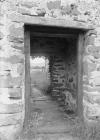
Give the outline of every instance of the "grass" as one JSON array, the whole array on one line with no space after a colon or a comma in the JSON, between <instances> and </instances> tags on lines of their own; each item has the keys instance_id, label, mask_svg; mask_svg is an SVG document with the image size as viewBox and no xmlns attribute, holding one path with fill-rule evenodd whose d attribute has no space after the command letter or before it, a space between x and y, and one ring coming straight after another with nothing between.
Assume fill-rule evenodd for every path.
<instances>
[{"instance_id":1,"label":"grass","mask_svg":"<svg viewBox=\"0 0 100 140\"><path fill-rule=\"evenodd\" d=\"M73 139L74 140L74 138L79 140L100 140L100 123L99 125L100 121L97 125L90 125L83 122L78 118L77 117L74 121L74 124L72 128L69 132L67 132L69 136L70 134L73 138ZM33 128L29 127L27 131L27 132L31 129ZM18 140L25 140L27 139L23 139L19 138Z\"/></svg>"},{"instance_id":2,"label":"grass","mask_svg":"<svg viewBox=\"0 0 100 140\"><path fill-rule=\"evenodd\" d=\"M78 117L75 119L74 120L73 125L69 133L69 134L73 136L73 138L74 140L74 137L78 137L79 139L80 140L100 140L100 122L99 122L95 125L90 125L81 121ZM47 73L44 71L33 71L31 74L31 83L43 92L46 93L46 91L47 91L50 84L50 80L48 78L48 73ZM29 126L27 131L28 131L32 128ZM23 140L21 139L20 139L18 140Z\"/></svg>"},{"instance_id":3,"label":"grass","mask_svg":"<svg viewBox=\"0 0 100 140\"><path fill-rule=\"evenodd\" d=\"M90 124L88 123L83 122L78 118L76 119L75 120L74 125L70 132L70 134L74 137L78 137L79 139L80 140L100 140L100 123L99 121L96 125L96 123L93 125L92 126L90 122Z\"/></svg>"}]
</instances>

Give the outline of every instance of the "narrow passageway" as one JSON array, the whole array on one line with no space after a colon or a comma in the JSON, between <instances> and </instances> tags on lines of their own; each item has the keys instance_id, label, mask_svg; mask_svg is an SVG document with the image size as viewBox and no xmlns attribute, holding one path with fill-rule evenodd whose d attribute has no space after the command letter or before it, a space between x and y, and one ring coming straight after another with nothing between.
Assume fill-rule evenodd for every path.
<instances>
[{"instance_id":1,"label":"narrow passageway","mask_svg":"<svg viewBox=\"0 0 100 140\"><path fill-rule=\"evenodd\" d=\"M32 89L33 94L33 98L31 98L31 111L29 127L26 134L24 139L27 140L76 140L76 138L72 139L74 138L68 134L72 125L73 125L73 118L69 117L68 117L66 113L64 113L63 108L59 107L58 103L56 101L52 100L52 98L47 95L46 95L38 89L34 87Z\"/></svg>"},{"instance_id":2,"label":"narrow passageway","mask_svg":"<svg viewBox=\"0 0 100 140\"><path fill-rule=\"evenodd\" d=\"M28 62L28 64L30 60L30 65L31 66L27 67L29 73L29 81L28 88L31 87L31 92L30 90L26 93L28 96L29 110L26 110L26 113L30 113L27 115L30 116L28 125L23 136L25 140L76 140L76 138L74 138L70 135L70 131L75 123L75 119L77 99L77 43L76 36L67 38L57 37L58 36L49 37L37 36L31 35L30 44L30 58L29 55L28 54L28 59L31 58ZM73 115L70 114L72 113Z\"/></svg>"}]
</instances>

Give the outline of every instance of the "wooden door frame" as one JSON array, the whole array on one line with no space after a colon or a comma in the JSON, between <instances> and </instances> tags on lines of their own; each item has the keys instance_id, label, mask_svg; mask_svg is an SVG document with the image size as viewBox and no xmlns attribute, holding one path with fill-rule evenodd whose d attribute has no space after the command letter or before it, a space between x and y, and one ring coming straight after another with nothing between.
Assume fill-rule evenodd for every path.
<instances>
[{"instance_id":1,"label":"wooden door frame","mask_svg":"<svg viewBox=\"0 0 100 140\"><path fill-rule=\"evenodd\" d=\"M85 33L80 33L77 40L77 116L82 120L84 120L83 113L83 61L84 47L84 39Z\"/></svg>"},{"instance_id":2,"label":"wooden door frame","mask_svg":"<svg viewBox=\"0 0 100 140\"><path fill-rule=\"evenodd\" d=\"M24 37L24 46L25 60L25 96L24 94L25 100L25 113L24 124L24 128L26 128L27 127L29 122L28 122L30 115L29 117L30 113L30 94L31 90L30 77L30 31L26 29L25 28Z\"/></svg>"},{"instance_id":3,"label":"wooden door frame","mask_svg":"<svg viewBox=\"0 0 100 140\"><path fill-rule=\"evenodd\" d=\"M83 59L84 41L84 33L82 32L80 32L79 36L78 34L77 43L77 60L78 64L77 69L78 71L77 76L77 80L78 84L76 85L78 85L77 90L77 115L81 118L83 118L83 79L82 81L83 77L83 61L82 63ZM30 54L30 34L31 30L27 29L25 29L24 38L25 48L24 46L25 52L25 113L24 126L27 127L30 113L30 84L31 86L30 81L30 64L29 60ZM77 31L77 28L76 29Z\"/></svg>"}]
</instances>

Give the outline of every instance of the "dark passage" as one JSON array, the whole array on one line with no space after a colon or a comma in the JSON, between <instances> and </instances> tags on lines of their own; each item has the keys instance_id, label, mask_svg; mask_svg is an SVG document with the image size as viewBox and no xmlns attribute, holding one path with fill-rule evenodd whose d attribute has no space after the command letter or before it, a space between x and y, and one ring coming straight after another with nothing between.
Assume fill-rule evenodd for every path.
<instances>
[{"instance_id":1,"label":"dark passage","mask_svg":"<svg viewBox=\"0 0 100 140\"><path fill-rule=\"evenodd\" d=\"M31 140L34 138L34 140L72 140L74 139L70 136L68 134L70 130L74 124L74 119L76 115L77 105L77 40L75 36L60 37L49 34L49 36L44 36L48 34L41 35L43 34L39 34L35 35L31 35L30 59L34 60L34 58L38 60L37 63L40 64L36 66L30 62L31 90L30 96L31 112L30 116L29 125L27 129L27 133L25 135L26 139ZM39 58L43 58L45 63L43 66L41 59L39 62Z\"/></svg>"},{"instance_id":2,"label":"dark passage","mask_svg":"<svg viewBox=\"0 0 100 140\"><path fill-rule=\"evenodd\" d=\"M33 58L38 56L39 57L44 56L46 61L47 60L48 60L48 64L46 64L46 69L48 70L43 71L41 76L40 77L41 84L39 85L38 83L38 87L43 88L41 87L39 86L42 84L45 94L49 94L47 95L53 98L52 99L57 101L59 104L59 105L63 106L65 112L69 114L74 114L76 113L77 95L77 49L76 38L69 38L47 37L38 37L35 36L31 37L31 57ZM37 79L38 79L40 72L37 72L33 78L31 75L31 83ZM47 77L45 79L45 75L46 73ZM47 81L45 80L48 79ZM44 77L43 75L44 73ZM37 74L37 78L36 76Z\"/></svg>"}]
</instances>

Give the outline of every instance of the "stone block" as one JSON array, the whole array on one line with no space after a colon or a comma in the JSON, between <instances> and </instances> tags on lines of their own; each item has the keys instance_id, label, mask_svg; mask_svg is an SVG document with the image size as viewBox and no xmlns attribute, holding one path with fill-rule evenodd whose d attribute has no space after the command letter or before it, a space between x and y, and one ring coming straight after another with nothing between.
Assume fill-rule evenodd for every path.
<instances>
[{"instance_id":1,"label":"stone block","mask_svg":"<svg viewBox=\"0 0 100 140\"><path fill-rule=\"evenodd\" d=\"M89 45L88 45L86 49L86 52L91 55L92 55L97 58L99 58L100 56L100 47L99 46Z\"/></svg>"},{"instance_id":2,"label":"stone block","mask_svg":"<svg viewBox=\"0 0 100 140\"><path fill-rule=\"evenodd\" d=\"M12 43L11 46L12 47L14 48L22 51L23 54L24 52L24 43Z\"/></svg>"},{"instance_id":3,"label":"stone block","mask_svg":"<svg viewBox=\"0 0 100 140\"><path fill-rule=\"evenodd\" d=\"M9 87L8 85L8 81L6 77L4 76L0 76L0 88ZM8 77L8 76L7 75L7 77Z\"/></svg>"},{"instance_id":4,"label":"stone block","mask_svg":"<svg viewBox=\"0 0 100 140\"><path fill-rule=\"evenodd\" d=\"M88 75L88 61L86 60L84 61L83 62L83 73L84 75Z\"/></svg>"},{"instance_id":5,"label":"stone block","mask_svg":"<svg viewBox=\"0 0 100 140\"><path fill-rule=\"evenodd\" d=\"M12 64L22 63L23 64L24 63L24 59L22 58L19 57L21 56L14 55L12 56L8 58L7 57L7 61L11 63Z\"/></svg>"},{"instance_id":6,"label":"stone block","mask_svg":"<svg viewBox=\"0 0 100 140\"><path fill-rule=\"evenodd\" d=\"M0 30L0 40L3 39L4 36L2 32Z\"/></svg>"},{"instance_id":7,"label":"stone block","mask_svg":"<svg viewBox=\"0 0 100 140\"><path fill-rule=\"evenodd\" d=\"M93 99L93 96L91 95L92 94L86 91L83 91L84 96L84 100L92 104L96 103L95 102ZM89 93L89 94L88 95L88 93Z\"/></svg>"},{"instance_id":8,"label":"stone block","mask_svg":"<svg viewBox=\"0 0 100 140\"><path fill-rule=\"evenodd\" d=\"M0 17L0 26L4 27L3 26L4 24L3 19L4 18Z\"/></svg>"},{"instance_id":9,"label":"stone block","mask_svg":"<svg viewBox=\"0 0 100 140\"><path fill-rule=\"evenodd\" d=\"M87 38L85 39L85 43L86 47L88 45L94 45L94 40L95 42L96 35L90 35L92 36L87 36Z\"/></svg>"},{"instance_id":10,"label":"stone block","mask_svg":"<svg viewBox=\"0 0 100 140\"><path fill-rule=\"evenodd\" d=\"M8 88L0 88L0 95L5 94L6 94L8 98Z\"/></svg>"},{"instance_id":11,"label":"stone block","mask_svg":"<svg viewBox=\"0 0 100 140\"><path fill-rule=\"evenodd\" d=\"M98 71L94 70L96 71L91 72L89 76L91 77L89 78L94 78L92 79L99 78L100 76L100 71Z\"/></svg>"},{"instance_id":12,"label":"stone block","mask_svg":"<svg viewBox=\"0 0 100 140\"><path fill-rule=\"evenodd\" d=\"M100 86L100 77L95 77L93 80L94 85L96 86Z\"/></svg>"},{"instance_id":13,"label":"stone block","mask_svg":"<svg viewBox=\"0 0 100 140\"><path fill-rule=\"evenodd\" d=\"M85 116L87 119L94 120L96 121L99 117L100 119L100 108L99 110L100 106L100 105L95 104L91 104L85 101L84 100L84 104L85 108L83 109L85 109L84 113L85 111Z\"/></svg>"},{"instance_id":14,"label":"stone block","mask_svg":"<svg viewBox=\"0 0 100 140\"><path fill-rule=\"evenodd\" d=\"M16 113L21 112L24 110L23 104L18 103L20 104L15 103L11 104L6 104L0 103L0 114L12 114Z\"/></svg>"},{"instance_id":15,"label":"stone block","mask_svg":"<svg viewBox=\"0 0 100 140\"><path fill-rule=\"evenodd\" d=\"M22 74L24 74L24 64L22 63L16 63L12 64L8 62L4 61L1 61L0 64L0 76L7 76L8 75L9 77L10 73L12 77L17 77Z\"/></svg>"},{"instance_id":16,"label":"stone block","mask_svg":"<svg viewBox=\"0 0 100 140\"><path fill-rule=\"evenodd\" d=\"M88 91L86 92L91 92L91 94L95 92L100 92L100 86L97 86L93 87L89 85L85 84L83 86L83 90Z\"/></svg>"},{"instance_id":17,"label":"stone block","mask_svg":"<svg viewBox=\"0 0 100 140\"><path fill-rule=\"evenodd\" d=\"M18 124L14 125L9 125L0 127L0 136L1 140L14 140L18 137L16 136L20 136L19 135L22 130L22 124Z\"/></svg>"},{"instance_id":18,"label":"stone block","mask_svg":"<svg viewBox=\"0 0 100 140\"><path fill-rule=\"evenodd\" d=\"M22 89L20 88L9 88L8 91L8 95L10 99L14 99L14 100L18 99L22 99Z\"/></svg>"},{"instance_id":19,"label":"stone block","mask_svg":"<svg viewBox=\"0 0 100 140\"><path fill-rule=\"evenodd\" d=\"M18 8L18 13L21 13L23 15L31 15L31 10L27 8L21 7Z\"/></svg>"},{"instance_id":20,"label":"stone block","mask_svg":"<svg viewBox=\"0 0 100 140\"><path fill-rule=\"evenodd\" d=\"M100 27L98 25L95 29L95 31L98 33L96 34L100 34Z\"/></svg>"},{"instance_id":21,"label":"stone block","mask_svg":"<svg viewBox=\"0 0 100 140\"><path fill-rule=\"evenodd\" d=\"M9 100L10 101L10 99L14 99L16 101L22 99L22 89L21 88L0 88L0 97L2 97L3 98L3 100L6 102L6 99L7 99L7 101ZM6 94L6 99L4 100L4 98ZM10 99L9 98L10 98Z\"/></svg>"},{"instance_id":22,"label":"stone block","mask_svg":"<svg viewBox=\"0 0 100 140\"><path fill-rule=\"evenodd\" d=\"M24 65L20 63L20 64L17 65L17 71L21 76L23 74L25 70L25 66Z\"/></svg>"},{"instance_id":23,"label":"stone block","mask_svg":"<svg viewBox=\"0 0 100 140\"><path fill-rule=\"evenodd\" d=\"M2 4L0 0L0 16L4 16L4 15L6 11L5 10L5 5L4 7L3 2Z\"/></svg>"},{"instance_id":24,"label":"stone block","mask_svg":"<svg viewBox=\"0 0 100 140\"><path fill-rule=\"evenodd\" d=\"M27 7L28 8L37 7L37 5L38 7L37 2L35 2L31 0L29 1L20 1L21 6Z\"/></svg>"},{"instance_id":25,"label":"stone block","mask_svg":"<svg viewBox=\"0 0 100 140\"><path fill-rule=\"evenodd\" d=\"M22 121L23 117L22 111L21 113L9 114L0 114L0 127L9 125L13 125L16 124L14 125L21 123L23 120Z\"/></svg>"},{"instance_id":26,"label":"stone block","mask_svg":"<svg viewBox=\"0 0 100 140\"><path fill-rule=\"evenodd\" d=\"M64 15L68 14L68 16L71 12L71 7L68 5L64 6L62 6L61 9L61 14Z\"/></svg>"},{"instance_id":27,"label":"stone block","mask_svg":"<svg viewBox=\"0 0 100 140\"><path fill-rule=\"evenodd\" d=\"M47 2L47 7L49 10L56 9L60 9L61 7L61 0L53 0L55 1L50 0L52 1Z\"/></svg>"},{"instance_id":28,"label":"stone block","mask_svg":"<svg viewBox=\"0 0 100 140\"><path fill-rule=\"evenodd\" d=\"M10 71L8 70L1 70L0 68L0 76L6 76L10 75Z\"/></svg>"},{"instance_id":29,"label":"stone block","mask_svg":"<svg viewBox=\"0 0 100 140\"><path fill-rule=\"evenodd\" d=\"M96 36L97 35L97 31L95 30L90 30L86 33L85 37L87 38L88 36L95 35Z\"/></svg>"},{"instance_id":30,"label":"stone block","mask_svg":"<svg viewBox=\"0 0 100 140\"><path fill-rule=\"evenodd\" d=\"M17 38L24 38L24 30L23 26L21 27L22 26L17 26L17 24L12 24L11 26L10 24L9 31L10 36Z\"/></svg>"},{"instance_id":31,"label":"stone block","mask_svg":"<svg viewBox=\"0 0 100 140\"><path fill-rule=\"evenodd\" d=\"M15 77L15 78L8 76L0 76L0 88L5 88L16 87L20 87L22 84L22 77Z\"/></svg>"},{"instance_id":32,"label":"stone block","mask_svg":"<svg viewBox=\"0 0 100 140\"><path fill-rule=\"evenodd\" d=\"M97 64L92 62L91 60L91 64L89 61L88 64L88 71L89 73L95 71L97 68Z\"/></svg>"},{"instance_id":33,"label":"stone block","mask_svg":"<svg viewBox=\"0 0 100 140\"><path fill-rule=\"evenodd\" d=\"M8 20L9 20L16 23L23 24L25 23L32 18L33 17L22 15L21 13L15 12L10 13L12 12L8 13L7 12L7 16ZM29 21L29 22L30 22L31 21ZM23 26L24 28L24 25Z\"/></svg>"},{"instance_id":34,"label":"stone block","mask_svg":"<svg viewBox=\"0 0 100 140\"><path fill-rule=\"evenodd\" d=\"M44 8L40 9L38 8L36 11L37 15L40 16L45 16L46 12L46 10Z\"/></svg>"},{"instance_id":35,"label":"stone block","mask_svg":"<svg viewBox=\"0 0 100 140\"><path fill-rule=\"evenodd\" d=\"M0 70L3 71L3 70L8 71L13 70L13 69L18 67L15 65L19 64L17 65L22 64L23 66L24 62L24 58L23 53L21 57L21 54L17 53L14 55L8 56L7 58L3 57L0 57L1 65L2 63ZM16 54L17 54L17 55L16 56ZM16 66L16 67L15 68L15 66Z\"/></svg>"},{"instance_id":36,"label":"stone block","mask_svg":"<svg viewBox=\"0 0 100 140\"><path fill-rule=\"evenodd\" d=\"M25 71L24 67L25 69L24 63L16 63L14 64L13 64L11 69L10 72L11 77L15 78L20 76L24 76L25 72Z\"/></svg>"},{"instance_id":37,"label":"stone block","mask_svg":"<svg viewBox=\"0 0 100 140\"><path fill-rule=\"evenodd\" d=\"M95 38L94 44L95 46L99 46L100 44L100 36L99 38Z\"/></svg>"},{"instance_id":38,"label":"stone block","mask_svg":"<svg viewBox=\"0 0 100 140\"><path fill-rule=\"evenodd\" d=\"M95 95L93 99L94 101L94 102L100 105L100 95L96 96Z\"/></svg>"},{"instance_id":39,"label":"stone block","mask_svg":"<svg viewBox=\"0 0 100 140\"><path fill-rule=\"evenodd\" d=\"M21 87L22 83L22 77L20 76L21 77L10 78L9 81L9 87Z\"/></svg>"},{"instance_id":40,"label":"stone block","mask_svg":"<svg viewBox=\"0 0 100 140\"><path fill-rule=\"evenodd\" d=\"M96 104L100 105L100 96L98 91L96 91L92 92L94 91L90 92L84 91L84 99L88 102L92 104Z\"/></svg>"},{"instance_id":41,"label":"stone block","mask_svg":"<svg viewBox=\"0 0 100 140\"><path fill-rule=\"evenodd\" d=\"M79 9L78 11L76 4L75 6L75 4L71 4L71 15L77 16L80 15Z\"/></svg>"},{"instance_id":42,"label":"stone block","mask_svg":"<svg viewBox=\"0 0 100 140\"><path fill-rule=\"evenodd\" d=\"M97 62L100 57L100 47L98 46L96 46L88 45L86 51L86 52L89 56L88 57L90 60L95 61L97 60Z\"/></svg>"},{"instance_id":43,"label":"stone block","mask_svg":"<svg viewBox=\"0 0 100 140\"><path fill-rule=\"evenodd\" d=\"M10 42L17 43L23 43L24 42L24 38L22 37L16 37L9 35L8 34L8 39Z\"/></svg>"},{"instance_id":44,"label":"stone block","mask_svg":"<svg viewBox=\"0 0 100 140\"><path fill-rule=\"evenodd\" d=\"M17 64L20 64L18 63L17 63L15 64L14 64L10 72L11 77L15 78L20 76L20 75L17 71ZM24 70L23 73L24 75Z\"/></svg>"},{"instance_id":45,"label":"stone block","mask_svg":"<svg viewBox=\"0 0 100 140\"><path fill-rule=\"evenodd\" d=\"M15 3L13 2L7 2L6 5L8 11L17 11L17 7Z\"/></svg>"}]
</instances>

